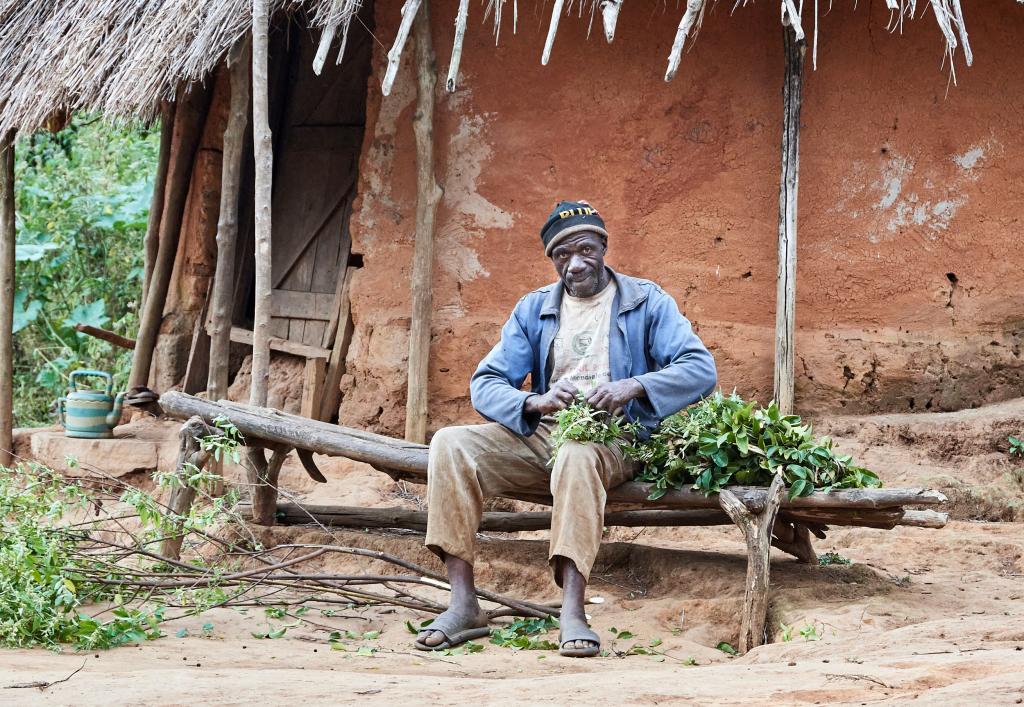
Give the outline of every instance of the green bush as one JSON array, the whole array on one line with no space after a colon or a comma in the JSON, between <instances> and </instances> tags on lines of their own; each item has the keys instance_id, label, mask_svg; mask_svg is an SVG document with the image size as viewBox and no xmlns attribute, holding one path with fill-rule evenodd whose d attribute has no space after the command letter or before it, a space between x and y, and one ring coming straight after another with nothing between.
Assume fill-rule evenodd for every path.
<instances>
[{"instance_id":1,"label":"green bush","mask_svg":"<svg viewBox=\"0 0 1024 707\"><path fill-rule=\"evenodd\" d=\"M73 324L84 323L103 327L132 338L136 334L143 262L143 242L159 147L159 130L138 125L117 126L76 116L67 128L55 134L41 133L19 139L16 150L17 264L15 314L15 419L19 427L51 423L50 405L66 390L68 374L76 368L96 368L113 372L118 387L125 384L132 353L76 332Z\"/></svg>"}]
</instances>

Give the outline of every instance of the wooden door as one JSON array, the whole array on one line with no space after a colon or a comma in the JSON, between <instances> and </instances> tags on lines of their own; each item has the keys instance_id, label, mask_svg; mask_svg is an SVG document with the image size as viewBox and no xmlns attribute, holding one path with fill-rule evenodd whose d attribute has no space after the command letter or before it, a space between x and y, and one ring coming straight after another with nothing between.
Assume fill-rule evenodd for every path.
<instances>
[{"instance_id":1,"label":"wooden door","mask_svg":"<svg viewBox=\"0 0 1024 707\"><path fill-rule=\"evenodd\" d=\"M278 134L275 138L275 167L272 212L273 223L272 266L272 335L308 345L330 347L328 323L337 313L338 278L343 277L351 254L348 222L356 190L357 170L365 123L366 84L371 46L368 32L351 31L343 65L328 61L319 77L311 69L316 46L310 32L297 32L291 36L295 42L290 50L288 76Z\"/></svg>"}]
</instances>

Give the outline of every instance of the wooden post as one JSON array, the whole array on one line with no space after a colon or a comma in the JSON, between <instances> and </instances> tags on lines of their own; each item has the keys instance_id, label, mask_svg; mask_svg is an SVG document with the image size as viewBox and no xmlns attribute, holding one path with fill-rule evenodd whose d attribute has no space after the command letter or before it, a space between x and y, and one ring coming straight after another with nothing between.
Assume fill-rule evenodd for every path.
<instances>
[{"instance_id":1,"label":"wooden post","mask_svg":"<svg viewBox=\"0 0 1024 707\"><path fill-rule=\"evenodd\" d=\"M253 52L252 57L254 154L255 158L255 305L250 404L257 406L266 406L267 400L270 357L269 341L270 337L272 272L271 245L271 214L273 151L269 115L268 48L269 17L268 0L253 0Z\"/></svg>"},{"instance_id":2,"label":"wooden post","mask_svg":"<svg viewBox=\"0 0 1024 707\"><path fill-rule=\"evenodd\" d=\"M783 90L784 110L781 157L776 318L774 386L774 396L783 414L792 414L794 406L794 353L798 183L800 115L801 111L803 66L806 44L802 37L798 37L793 27L789 25L783 27L785 55L785 77Z\"/></svg>"},{"instance_id":3,"label":"wooden post","mask_svg":"<svg viewBox=\"0 0 1024 707\"><path fill-rule=\"evenodd\" d=\"M544 67L548 64L552 50L558 27L561 13L564 5L564 0L554 0L552 8L552 13L548 31L544 47L542 54L541 63Z\"/></svg>"},{"instance_id":4,"label":"wooden post","mask_svg":"<svg viewBox=\"0 0 1024 707\"><path fill-rule=\"evenodd\" d=\"M338 412L340 400L340 382L345 370L345 360L354 329L351 314L350 287L356 267L348 266L343 274L344 280L339 283L337 321L333 325L336 330L324 378L320 403L319 414L314 416L316 419L328 421Z\"/></svg>"},{"instance_id":5,"label":"wooden post","mask_svg":"<svg viewBox=\"0 0 1024 707\"><path fill-rule=\"evenodd\" d=\"M253 126L255 177L254 201L255 213L255 286L253 344L250 391L250 405L266 407L269 381L272 296L272 224L271 219L273 148L269 117L268 46L269 22L269 0L253 0L252 60ZM264 525L273 525L278 494L277 479L285 455L275 452L268 463L263 449L251 446L245 451L248 462L247 473L251 491L254 522Z\"/></svg>"},{"instance_id":6,"label":"wooden post","mask_svg":"<svg viewBox=\"0 0 1024 707\"><path fill-rule=\"evenodd\" d=\"M436 208L442 193L436 182L434 173L433 133L434 90L436 82L436 60L431 38L429 2L425 2L414 23L416 71L418 80L417 109L413 121L417 152L417 196L416 233L411 285L412 307L408 369L408 387L405 436L407 440L423 444L426 438L428 398L429 356L431 332L433 243Z\"/></svg>"},{"instance_id":7,"label":"wooden post","mask_svg":"<svg viewBox=\"0 0 1024 707\"><path fill-rule=\"evenodd\" d=\"M753 513L733 492L727 489L720 492L719 499L721 506L743 533L747 545L748 561L738 651L743 653L764 643L765 625L768 610L770 557L772 529L785 493L785 485L780 474L776 475L769 488L764 510L757 514Z\"/></svg>"},{"instance_id":8,"label":"wooden post","mask_svg":"<svg viewBox=\"0 0 1024 707\"><path fill-rule=\"evenodd\" d=\"M277 486L281 467L291 447L282 447L275 449L268 461L262 448L250 446L246 450L246 455L249 462L247 469L247 478L251 488L252 516L255 523L267 526L273 526L275 522L278 494Z\"/></svg>"},{"instance_id":9,"label":"wooden post","mask_svg":"<svg viewBox=\"0 0 1024 707\"><path fill-rule=\"evenodd\" d=\"M140 301L140 311L147 296L158 252L159 242L159 232L164 204L168 166L170 159L171 146L174 128L175 103L164 99L161 103L161 137L158 161L158 168L156 173L144 243L144 276Z\"/></svg>"},{"instance_id":10,"label":"wooden post","mask_svg":"<svg viewBox=\"0 0 1024 707\"><path fill-rule=\"evenodd\" d=\"M195 84L190 91L180 91L174 118L174 155L167 174L164 206L159 226L159 243L146 298L144 302L128 386L132 388L147 385L154 351L163 317L163 311L173 270L191 177L194 157L199 145L211 94L210 88Z\"/></svg>"},{"instance_id":11,"label":"wooden post","mask_svg":"<svg viewBox=\"0 0 1024 707\"><path fill-rule=\"evenodd\" d=\"M199 416L193 416L182 427L179 432L179 453L175 469L179 474L183 474L187 464L201 470L209 460L211 453L201 449L200 441L202 437L215 432ZM175 515L182 516L189 512L196 494L195 488L187 484L173 486L168 502L168 507ZM184 536L182 529L178 527L176 532L168 533L163 542L161 552L163 556L173 559L179 559Z\"/></svg>"},{"instance_id":12,"label":"wooden post","mask_svg":"<svg viewBox=\"0 0 1024 707\"><path fill-rule=\"evenodd\" d=\"M302 394L300 409L300 415L312 419L319 419L327 364L326 358L307 358L304 370Z\"/></svg>"},{"instance_id":13,"label":"wooden post","mask_svg":"<svg viewBox=\"0 0 1024 707\"><path fill-rule=\"evenodd\" d=\"M384 96L389 96L399 68L404 47L423 0L406 0L402 8L402 20L393 45L387 56L388 60L385 75L382 81L382 92Z\"/></svg>"},{"instance_id":14,"label":"wooden post","mask_svg":"<svg viewBox=\"0 0 1024 707\"><path fill-rule=\"evenodd\" d=\"M218 250L211 305L210 358L207 391L209 399L216 400L226 397L228 385L228 370L237 236L240 183L243 153L243 144L250 106L250 45L247 37L229 59L231 94L229 119L225 129L223 147L221 197L216 241Z\"/></svg>"},{"instance_id":15,"label":"wooden post","mask_svg":"<svg viewBox=\"0 0 1024 707\"><path fill-rule=\"evenodd\" d=\"M0 466L9 467L13 462L13 315L14 307L16 234L15 219L15 179L14 166L16 131L10 130L0 136Z\"/></svg>"},{"instance_id":16,"label":"wooden post","mask_svg":"<svg viewBox=\"0 0 1024 707\"><path fill-rule=\"evenodd\" d=\"M468 8L469 0L460 0L460 3L456 19L456 30L449 70L446 82L446 90L449 92L455 92L461 58L468 17Z\"/></svg>"},{"instance_id":17,"label":"wooden post","mask_svg":"<svg viewBox=\"0 0 1024 707\"><path fill-rule=\"evenodd\" d=\"M121 336L108 330L85 324L79 323L75 325L75 330L79 332L108 342L118 347L131 350L135 348L136 344L135 340Z\"/></svg>"}]
</instances>

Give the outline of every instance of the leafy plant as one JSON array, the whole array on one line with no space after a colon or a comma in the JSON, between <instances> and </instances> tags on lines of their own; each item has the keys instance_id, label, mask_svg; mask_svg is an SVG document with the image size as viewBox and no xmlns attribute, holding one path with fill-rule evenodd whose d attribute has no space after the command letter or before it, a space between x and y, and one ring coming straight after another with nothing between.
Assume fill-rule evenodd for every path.
<instances>
[{"instance_id":1,"label":"leafy plant","mask_svg":"<svg viewBox=\"0 0 1024 707\"><path fill-rule=\"evenodd\" d=\"M1024 441L1015 436L1009 436L1008 440L1009 444L1008 453L1012 456L1019 456L1024 457Z\"/></svg>"},{"instance_id":2,"label":"leafy plant","mask_svg":"<svg viewBox=\"0 0 1024 707\"><path fill-rule=\"evenodd\" d=\"M135 336L143 262L143 241L157 160L159 129L133 124L118 126L79 116L57 134L40 133L21 138L16 145L16 205L17 219L14 375L16 425L48 424L50 406L66 389L68 373L77 368L97 368L113 372L116 387L124 386L131 361L131 352L74 331L76 322L107 328L127 337Z\"/></svg>"},{"instance_id":3,"label":"leafy plant","mask_svg":"<svg viewBox=\"0 0 1024 707\"><path fill-rule=\"evenodd\" d=\"M716 647L716 649L725 653L729 655L734 656L738 655L738 651L728 642L720 642Z\"/></svg>"},{"instance_id":4,"label":"leafy plant","mask_svg":"<svg viewBox=\"0 0 1024 707\"><path fill-rule=\"evenodd\" d=\"M805 641L813 640L814 641L820 640L821 635L815 625L808 623L799 629L799 635L804 638Z\"/></svg>"},{"instance_id":5,"label":"leafy plant","mask_svg":"<svg viewBox=\"0 0 1024 707\"><path fill-rule=\"evenodd\" d=\"M851 456L839 454L828 437L814 439L810 426L795 415L783 415L773 401L766 407L742 400L735 392L727 396L717 392L687 409L667 418L651 433L636 423L623 424L596 412L579 402L558 414L559 429L553 440L555 449L567 439L621 445L625 454L640 463L641 469L635 478L652 484L650 499L656 500L672 489L680 489L687 486L710 495L729 485L769 485L776 474L781 475L788 487L790 498L833 489L877 487L882 483L873 471L854 465Z\"/></svg>"},{"instance_id":6,"label":"leafy plant","mask_svg":"<svg viewBox=\"0 0 1024 707\"><path fill-rule=\"evenodd\" d=\"M785 624L780 622L781 638L782 642L792 642L794 635L794 631L797 631L799 636L803 637L805 641L816 641L821 639L821 635L816 626L812 623L807 623L798 629L794 626Z\"/></svg>"},{"instance_id":7,"label":"leafy plant","mask_svg":"<svg viewBox=\"0 0 1024 707\"><path fill-rule=\"evenodd\" d=\"M485 647L481 644L476 643L472 641L468 641L458 646L440 651L441 654L447 656L453 656L475 654L483 651Z\"/></svg>"},{"instance_id":8,"label":"leafy plant","mask_svg":"<svg viewBox=\"0 0 1024 707\"><path fill-rule=\"evenodd\" d=\"M844 565L848 565L853 564L851 560L842 556L836 552L830 551L819 555L818 560L819 566Z\"/></svg>"},{"instance_id":9,"label":"leafy plant","mask_svg":"<svg viewBox=\"0 0 1024 707\"><path fill-rule=\"evenodd\" d=\"M492 630L490 640L492 644L517 650L554 650L558 649L558 644L541 637L546 633L559 627L559 622L553 617L549 616L544 618L519 618L506 626Z\"/></svg>"}]
</instances>

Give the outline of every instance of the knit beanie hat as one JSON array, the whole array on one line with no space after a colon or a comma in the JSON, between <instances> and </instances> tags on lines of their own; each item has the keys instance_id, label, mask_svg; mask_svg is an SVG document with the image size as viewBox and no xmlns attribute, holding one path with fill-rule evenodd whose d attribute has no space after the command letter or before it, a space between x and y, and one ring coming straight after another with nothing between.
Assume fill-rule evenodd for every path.
<instances>
[{"instance_id":1,"label":"knit beanie hat","mask_svg":"<svg viewBox=\"0 0 1024 707\"><path fill-rule=\"evenodd\" d=\"M582 232L595 232L607 239L608 235L602 218L594 207L583 201L562 201L557 204L540 231L545 250L545 255L549 256L558 243L572 235Z\"/></svg>"}]
</instances>

